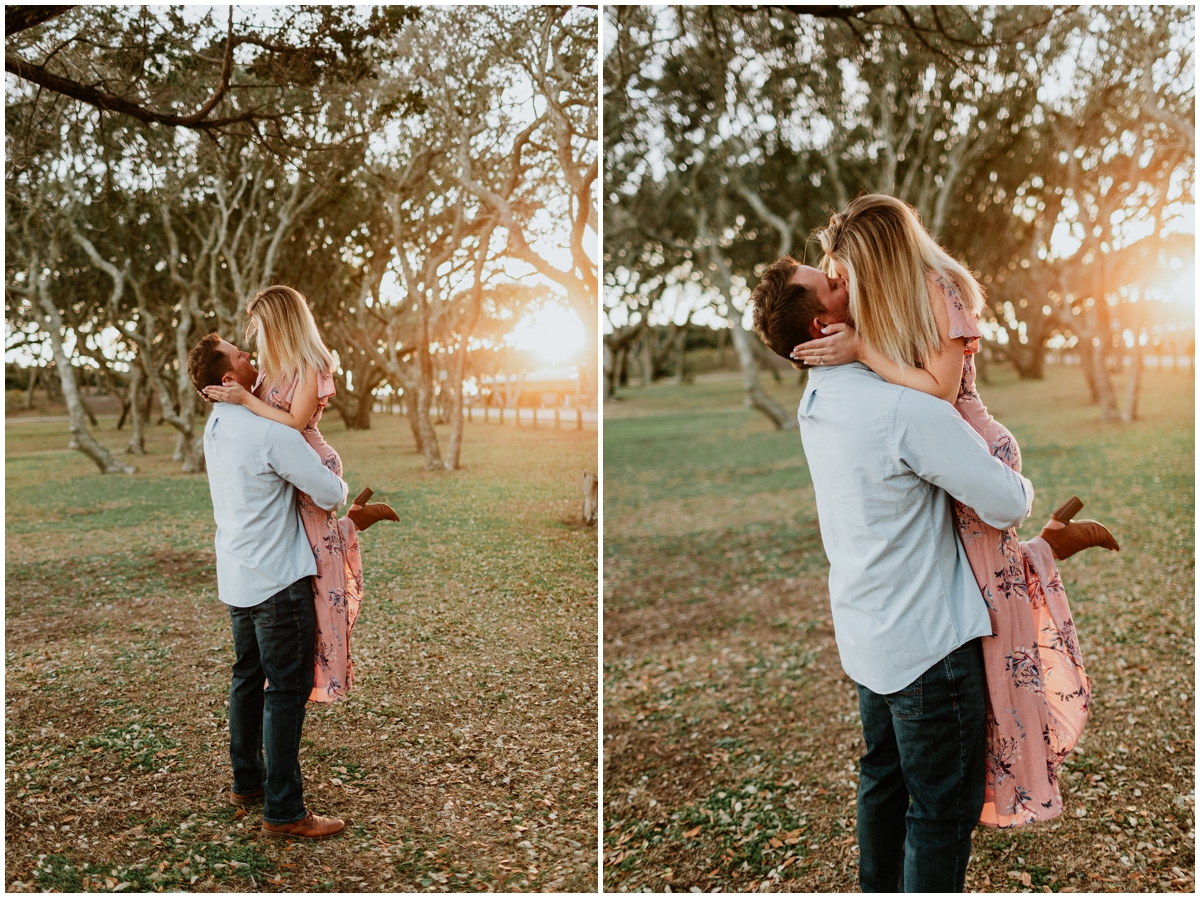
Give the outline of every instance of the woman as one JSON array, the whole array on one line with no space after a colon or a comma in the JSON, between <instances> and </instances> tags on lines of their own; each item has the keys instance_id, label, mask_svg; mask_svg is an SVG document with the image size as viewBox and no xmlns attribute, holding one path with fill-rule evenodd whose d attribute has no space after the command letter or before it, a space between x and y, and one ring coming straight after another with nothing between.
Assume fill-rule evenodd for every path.
<instances>
[{"instance_id":1,"label":"woman","mask_svg":"<svg viewBox=\"0 0 1200 898\"><path fill-rule=\"evenodd\" d=\"M1094 521L1070 521L1083 505L1075 496L1053 514L1038 538L1020 544L1014 530L998 531L985 523L969 508L955 502L959 532L991 619L993 635L982 640L989 698L986 791L981 823L1009 827L1053 818L1063 810L1056 773L1082 732L1091 694L1056 561L1091 546L1119 549L1108 530ZM1012 434L990 416L976 391L974 359L981 335L975 319L983 305L982 291L972 275L931 239L910 206L890 196L866 195L851 202L844 212L834 215L819 237L829 268L847 283L852 327L840 323L824 328L825 336L796 347L793 356L811 366L861 361L886 380L948 400L987 442L994 457L1020 472L1020 450Z\"/></svg>"},{"instance_id":2,"label":"woman","mask_svg":"<svg viewBox=\"0 0 1200 898\"><path fill-rule=\"evenodd\" d=\"M251 412L298 429L330 470L342 477L342 464L338 453L325 441L317 426L323 411L335 390L332 376L333 357L322 341L305 298L291 287L275 285L258 292L248 303L246 338L256 337L260 371L252 394L237 385L206 387L205 398L245 405ZM399 520L394 511L385 504L365 504L373 492L369 488L359 495L343 519L316 506L308 495L298 492L302 522L317 562L314 591L317 624L314 683L309 701L333 702L343 698L353 682L350 636L362 601L363 579L357 534L379 520Z\"/></svg>"}]
</instances>

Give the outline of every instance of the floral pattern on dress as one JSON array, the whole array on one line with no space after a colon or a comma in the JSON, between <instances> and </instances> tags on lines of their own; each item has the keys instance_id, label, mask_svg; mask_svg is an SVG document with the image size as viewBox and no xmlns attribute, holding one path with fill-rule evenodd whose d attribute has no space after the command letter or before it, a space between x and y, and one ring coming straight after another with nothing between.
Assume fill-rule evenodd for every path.
<instances>
[{"instance_id":1,"label":"floral pattern on dress","mask_svg":"<svg viewBox=\"0 0 1200 898\"><path fill-rule=\"evenodd\" d=\"M1005 668L1011 675L1013 685L1020 689L1027 689L1037 693L1043 693L1043 689L1041 673L1041 666L1036 647L1031 650L1019 645L1005 656L1006 663Z\"/></svg>"},{"instance_id":2,"label":"floral pattern on dress","mask_svg":"<svg viewBox=\"0 0 1200 898\"><path fill-rule=\"evenodd\" d=\"M333 702L342 699L354 682L351 648L351 634L359 613L363 595L363 577L356 529L348 518L341 518L316 506L307 494L297 491L301 519L317 565L314 587L316 622L314 686L308 700L315 702ZM335 390L332 376L318 374L318 406L302 434L327 468L341 478L343 470L340 456L324 439L318 428L322 414ZM289 412L298 379L286 387L275 382L260 388L265 378L261 374L255 386L255 394L272 406Z\"/></svg>"},{"instance_id":3,"label":"floral pattern on dress","mask_svg":"<svg viewBox=\"0 0 1200 898\"><path fill-rule=\"evenodd\" d=\"M987 749L986 759L987 777L993 782L999 784L1014 776L1013 769L1020 755L1019 740L1010 736L1003 736L996 740L989 742ZM991 725L995 725L995 720L988 720Z\"/></svg>"},{"instance_id":4,"label":"floral pattern on dress","mask_svg":"<svg viewBox=\"0 0 1200 898\"><path fill-rule=\"evenodd\" d=\"M1063 811L1057 772L1080 736L1087 719L1091 692L1061 578L1049 546L1040 537L1021 544L1014 530L998 531L979 519L973 511L955 502L959 533L989 615L993 635L982 640L989 703L985 800L980 822L990 826L1011 827L1054 818ZM931 282L948 306L951 336L966 339L963 375L955 405L961 416L982 436L994 456L1016 471L1021 472L1020 448L1012 434L990 416L975 388L976 374L973 356L978 350L981 334L956 285L936 276ZM1025 739L1026 732L1043 737Z\"/></svg>"}]
</instances>

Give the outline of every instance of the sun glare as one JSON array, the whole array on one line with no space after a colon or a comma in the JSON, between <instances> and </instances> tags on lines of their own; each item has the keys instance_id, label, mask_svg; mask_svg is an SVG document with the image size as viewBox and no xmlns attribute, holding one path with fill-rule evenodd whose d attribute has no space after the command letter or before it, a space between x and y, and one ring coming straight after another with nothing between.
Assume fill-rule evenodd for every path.
<instances>
[{"instance_id":1,"label":"sun glare","mask_svg":"<svg viewBox=\"0 0 1200 898\"><path fill-rule=\"evenodd\" d=\"M517 349L530 351L548 365L564 364L573 361L583 348L584 338L584 327L578 315L573 311L558 304L546 304L536 311L523 317L510 332L510 344Z\"/></svg>"}]
</instances>

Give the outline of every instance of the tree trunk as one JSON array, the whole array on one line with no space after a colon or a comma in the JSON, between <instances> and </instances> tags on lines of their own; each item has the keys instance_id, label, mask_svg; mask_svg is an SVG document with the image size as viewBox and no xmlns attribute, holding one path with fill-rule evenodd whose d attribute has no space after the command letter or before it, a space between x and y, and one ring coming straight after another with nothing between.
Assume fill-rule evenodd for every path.
<instances>
[{"instance_id":1,"label":"tree trunk","mask_svg":"<svg viewBox=\"0 0 1200 898\"><path fill-rule=\"evenodd\" d=\"M29 382L23 404L24 410L31 410L33 406L33 395L35 386L38 380L39 375L41 368L33 365L29 370Z\"/></svg>"},{"instance_id":2,"label":"tree trunk","mask_svg":"<svg viewBox=\"0 0 1200 898\"><path fill-rule=\"evenodd\" d=\"M1032 340L1029 349L1029 357L1026 368L1026 373L1022 376L1025 379L1043 380L1045 375L1045 343L1040 341L1034 344Z\"/></svg>"},{"instance_id":3,"label":"tree trunk","mask_svg":"<svg viewBox=\"0 0 1200 898\"><path fill-rule=\"evenodd\" d=\"M516 375L506 374L505 377L504 408L512 408L517 410L517 423L519 426L519 403L523 390L523 385L526 373L522 371Z\"/></svg>"},{"instance_id":4,"label":"tree trunk","mask_svg":"<svg viewBox=\"0 0 1200 898\"><path fill-rule=\"evenodd\" d=\"M730 310L730 314L727 319L730 323L732 340L742 373L743 388L746 394L745 403L759 410L770 419L777 429L786 430L798 428L798 423L795 417L787 415L781 407L764 391L759 383L757 367L751 343L751 337L742 326L741 314L734 306L731 299L726 294L726 303Z\"/></svg>"},{"instance_id":5,"label":"tree trunk","mask_svg":"<svg viewBox=\"0 0 1200 898\"><path fill-rule=\"evenodd\" d=\"M583 523L587 526L596 526L599 508L598 495L599 478L594 474L585 471L581 479L581 487L583 494L583 510L582 515Z\"/></svg>"},{"instance_id":6,"label":"tree trunk","mask_svg":"<svg viewBox=\"0 0 1200 898\"><path fill-rule=\"evenodd\" d=\"M373 395L370 390L365 390L357 398L357 404L356 413L354 417L354 429L359 430L369 430L371 426L371 417L373 409Z\"/></svg>"},{"instance_id":7,"label":"tree trunk","mask_svg":"<svg viewBox=\"0 0 1200 898\"><path fill-rule=\"evenodd\" d=\"M602 349L604 365L602 369L604 381L603 397L606 399L615 397L615 373L618 353L611 348L606 341Z\"/></svg>"},{"instance_id":8,"label":"tree trunk","mask_svg":"<svg viewBox=\"0 0 1200 898\"><path fill-rule=\"evenodd\" d=\"M144 440L145 418L142 399L143 379L140 361L135 359L131 367L131 374L129 392L129 409L132 416L132 432L126 452L130 454L141 455L145 454Z\"/></svg>"},{"instance_id":9,"label":"tree trunk","mask_svg":"<svg viewBox=\"0 0 1200 898\"><path fill-rule=\"evenodd\" d=\"M419 418L419 414L416 397L416 390L412 388L406 388L403 396L405 413L413 435L416 454L424 454L424 447Z\"/></svg>"},{"instance_id":10,"label":"tree trunk","mask_svg":"<svg viewBox=\"0 0 1200 898\"><path fill-rule=\"evenodd\" d=\"M199 473L205 470L202 438L195 433L196 417L207 418L207 408L202 416L197 415L197 402L204 402L196 392L188 377L186 362L191 345L191 335L196 320L192 298L182 294L173 329L175 375L174 394L154 364L150 355L154 338L159 332L156 318L148 307L141 284L135 280L133 284L144 333L139 340L148 359L145 371L160 402L160 420L164 420L177 430L178 436L173 459L184 463L182 469L183 473ZM171 333L164 328L163 334Z\"/></svg>"},{"instance_id":11,"label":"tree trunk","mask_svg":"<svg viewBox=\"0 0 1200 898\"><path fill-rule=\"evenodd\" d=\"M728 311L727 318L730 325L732 342L741 370L746 405L756 408L769 418L777 429L785 430L798 429L798 422L795 416L790 416L764 391L759 383L757 366L751 342L752 337L744 328L742 322L742 312L737 309L732 300L732 286L728 260L717 250L714 239L709 248L710 258L717 263L716 284L723 297Z\"/></svg>"},{"instance_id":12,"label":"tree trunk","mask_svg":"<svg viewBox=\"0 0 1200 898\"><path fill-rule=\"evenodd\" d=\"M675 342L676 366L674 381L677 384L684 384L686 377L686 351L688 335L690 328L690 320L677 330Z\"/></svg>"},{"instance_id":13,"label":"tree trunk","mask_svg":"<svg viewBox=\"0 0 1200 898\"><path fill-rule=\"evenodd\" d=\"M1120 417L1115 391L1107 367L1104 341L1108 334L1106 330L1100 327L1100 317L1095 311L1095 305L1083 313L1087 318L1090 332L1088 342L1090 349L1091 372L1096 396L1101 408L1101 421L1118 421ZM1098 338L1099 346L1095 345Z\"/></svg>"},{"instance_id":14,"label":"tree trunk","mask_svg":"<svg viewBox=\"0 0 1200 898\"><path fill-rule=\"evenodd\" d=\"M435 388L433 363L430 351L430 316L428 298L420 293L417 297L418 317L416 412L425 471L442 470L443 463L436 433L431 417Z\"/></svg>"},{"instance_id":15,"label":"tree trunk","mask_svg":"<svg viewBox=\"0 0 1200 898\"><path fill-rule=\"evenodd\" d=\"M80 404L88 420L93 427L99 428L98 420L90 408L82 394L81 390L78 397Z\"/></svg>"},{"instance_id":16,"label":"tree trunk","mask_svg":"<svg viewBox=\"0 0 1200 898\"><path fill-rule=\"evenodd\" d=\"M1144 348L1135 340L1126 394L1125 407L1121 415L1121 419L1126 422L1132 422L1138 419L1138 405L1144 362Z\"/></svg>"},{"instance_id":17,"label":"tree trunk","mask_svg":"<svg viewBox=\"0 0 1200 898\"><path fill-rule=\"evenodd\" d=\"M1128 423L1137 420L1138 414L1138 404L1144 364L1144 349L1140 341L1143 318L1143 301L1137 304L1136 320L1133 328L1134 342L1132 349L1132 358L1127 386L1125 406L1121 416L1122 420Z\"/></svg>"},{"instance_id":18,"label":"tree trunk","mask_svg":"<svg viewBox=\"0 0 1200 898\"><path fill-rule=\"evenodd\" d=\"M182 471L186 473L203 473L206 469L206 465L201 427L201 433L195 433L181 434L181 454L183 463Z\"/></svg>"},{"instance_id":19,"label":"tree trunk","mask_svg":"<svg viewBox=\"0 0 1200 898\"><path fill-rule=\"evenodd\" d=\"M467 350L465 337L451 363L451 375L447 382L451 385L450 405L449 412L451 430L447 452L446 467L452 470L461 470L460 458L464 432L463 401L463 383L465 376Z\"/></svg>"},{"instance_id":20,"label":"tree trunk","mask_svg":"<svg viewBox=\"0 0 1200 898\"><path fill-rule=\"evenodd\" d=\"M1090 335L1078 328L1074 328L1080 359L1080 366L1084 374L1090 397L1090 402L1099 403L1099 393L1095 382L1093 361L1092 357L1094 353ZM1082 316L1073 316L1077 319Z\"/></svg>"},{"instance_id":21,"label":"tree trunk","mask_svg":"<svg viewBox=\"0 0 1200 898\"><path fill-rule=\"evenodd\" d=\"M49 321L49 326L45 329L49 337L63 393L69 412L72 438L70 446L88 456L99 468L102 473L117 473L134 474L137 469L121 462L91 436L87 426L86 414L78 388L74 370L66 356L62 338L63 327L61 317L56 306L47 294L44 283L39 282L38 289L40 303Z\"/></svg>"}]
</instances>

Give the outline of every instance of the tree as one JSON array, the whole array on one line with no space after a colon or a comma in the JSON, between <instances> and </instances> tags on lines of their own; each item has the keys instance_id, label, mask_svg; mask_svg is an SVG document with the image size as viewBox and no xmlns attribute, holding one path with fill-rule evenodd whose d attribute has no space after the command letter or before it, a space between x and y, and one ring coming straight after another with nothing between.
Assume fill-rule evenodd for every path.
<instances>
[{"instance_id":1,"label":"tree","mask_svg":"<svg viewBox=\"0 0 1200 898\"><path fill-rule=\"evenodd\" d=\"M1053 338L1076 339L1105 418L1118 415L1107 369L1115 345L1112 320L1137 321L1137 315L1119 312L1138 291L1110 274L1117 253L1140 228L1155 235L1139 252L1152 258L1178 203L1192 192L1194 137L1175 129L1195 115L1189 9L988 7L623 7L609 12L615 28L606 66L606 306L612 331L608 341L615 372L635 325L643 327L684 279L728 281L739 296L772 259L789 252L814 263L820 256L806 236L858 192L885 192L908 200L947 249L979 273L988 297L987 323L1006 339L991 343L1025 377L1041 377L1046 344ZM703 235L689 240L678 222L700 212L708 223ZM1066 253L1060 237L1075 228L1080 248ZM1061 75L1053 85L1044 80L1049 70Z\"/></svg>"},{"instance_id":2,"label":"tree","mask_svg":"<svg viewBox=\"0 0 1200 898\"><path fill-rule=\"evenodd\" d=\"M213 135L232 133L251 135L280 147L298 145L303 120L312 118L342 89L353 86L369 74L375 49L420 14L417 7L393 6L374 7L365 21L352 7L284 7L269 27L235 26L235 7L229 7L225 29L219 27L211 10L197 18L174 6L162 11L145 8L57 6L53 7L10 6L6 8L6 71L45 92L146 124L195 130ZM309 104L295 105L294 87L320 87Z\"/></svg>"}]
</instances>

